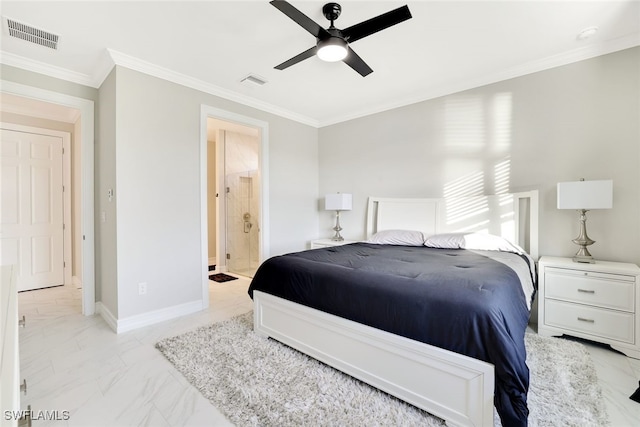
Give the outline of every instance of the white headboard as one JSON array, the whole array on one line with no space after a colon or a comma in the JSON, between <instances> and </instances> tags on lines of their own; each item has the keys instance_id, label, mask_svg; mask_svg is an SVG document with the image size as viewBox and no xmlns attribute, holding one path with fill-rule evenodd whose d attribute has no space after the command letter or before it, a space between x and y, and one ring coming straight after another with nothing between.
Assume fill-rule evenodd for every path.
<instances>
[{"instance_id":1,"label":"white headboard","mask_svg":"<svg viewBox=\"0 0 640 427\"><path fill-rule=\"evenodd\" d=\"M378 231L395 229L424 231L427 235L449 232L484 232L501 236L525 249L536 261L538 257L538 190L489 196L414 199L369 197L367 212L367 239Z\"/></svg>"}]
</instances>

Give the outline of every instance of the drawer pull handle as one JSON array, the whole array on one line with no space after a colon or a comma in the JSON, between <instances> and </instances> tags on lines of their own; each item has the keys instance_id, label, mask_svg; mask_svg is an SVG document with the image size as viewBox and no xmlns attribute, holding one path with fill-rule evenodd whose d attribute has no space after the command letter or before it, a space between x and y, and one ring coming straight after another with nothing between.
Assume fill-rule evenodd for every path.
<instances>
[{"instance_id":1,"label":"drawer pull handle","mask_svg":"<svg viewBox=\"0 0 640 427\"><path fill-rule=\"evenodd\" d=\"M578 317L577 320L580 321L591 323L595 323L595 320L591 319L584 318L580 317Z\"/></svg>"},{"instance_id":2,"label":"drawer pull handle","mask_svg":"<svg viewBox=\"0 0 640 427\"><path fill-rule=\"evenodd\" d=\"M585 293L594 294L595 292L595 290L578 289L578 292Z\"/></svg>"},{"instance_id":3,"label":"drawer pull handle","mask_svg":"<svg viewBox=\"0 0 640 427\"><path fill-rule=\"evenodd\" d=\"M24 327L22 328L26 327L26 318L23 314L22 319L19 319L19 326Z\"/></svg>"}]
</instances>

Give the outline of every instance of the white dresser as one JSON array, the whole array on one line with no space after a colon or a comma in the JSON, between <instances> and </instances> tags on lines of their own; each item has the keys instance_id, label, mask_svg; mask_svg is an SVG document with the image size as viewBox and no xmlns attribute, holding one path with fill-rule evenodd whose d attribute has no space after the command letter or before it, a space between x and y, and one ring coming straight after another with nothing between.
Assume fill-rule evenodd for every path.
<instances>
[{"instance_id":1,"label":"white dresser","mask_svg":"<svg viewBox=\"0 0 640 427\"><path fill-rule=\"evenodd\" d=\"M608 344L630 357L640 359L640 269L636 264L598 261L594 264L576 263L570 258L548 257L542 256L539 261L538 334L545 336L549 336L566 334Z\"/></svg>"}]
</instances>

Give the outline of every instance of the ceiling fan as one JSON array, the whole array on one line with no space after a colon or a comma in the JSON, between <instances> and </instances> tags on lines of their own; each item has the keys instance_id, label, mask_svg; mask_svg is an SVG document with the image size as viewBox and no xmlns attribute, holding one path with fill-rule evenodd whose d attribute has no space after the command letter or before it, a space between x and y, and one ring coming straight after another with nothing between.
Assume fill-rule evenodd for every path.
<instances>
[{"instance_id":1,"label":"ceiling fan","mask_svg":"<svg viewBox=\"0 0 640 427\"><path fill-rule=\"evenodd\" d=\"M341 6L336 3L328 3L324 5L322 10L324 15L331 23L328 29L323 28L285 0L272 0L270 3L318 39L316 45L273 68L283 70L301 61L316 55L324 61L333 62L341 60L364 77L374 71L350 48L349 44L382 30L412 18L409 9L406 5L344 29L340 30L334 26L334 21L340 16Z\"/></svg>"}]
</instances>

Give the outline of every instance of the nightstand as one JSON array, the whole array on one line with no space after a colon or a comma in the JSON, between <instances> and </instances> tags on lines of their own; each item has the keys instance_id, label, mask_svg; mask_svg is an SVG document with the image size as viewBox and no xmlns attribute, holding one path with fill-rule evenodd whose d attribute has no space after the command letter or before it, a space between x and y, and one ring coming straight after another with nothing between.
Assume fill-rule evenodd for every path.
<instances>
[{"instance_id":1,"label":"nightstand","mask_svg":"<svg viewBox=\"0 0 640 427\"><path fill-rule=\"evenodd\" d=\"M640 359L640 269L636 264L601 261L591 264L576 263L570 258L548 257L542 256L538 262L539 280L538 333L544 336L549 336L566 334L608 344L613 348L630 357Z\"/></svg>"},{"instance_id":2,"label":"nightstand","mask_svg":"<svg viewBox=\"0 0 640 427\"><path fill-rule=\"evenodd\" d=\"M356 243L356 241L345 240L341 241L335 241L331 239L317 239L319 240L315 240L311 241L311 249L314 249L335 246L339 246L352 243Z\"/></svg>"}]
</instances>

